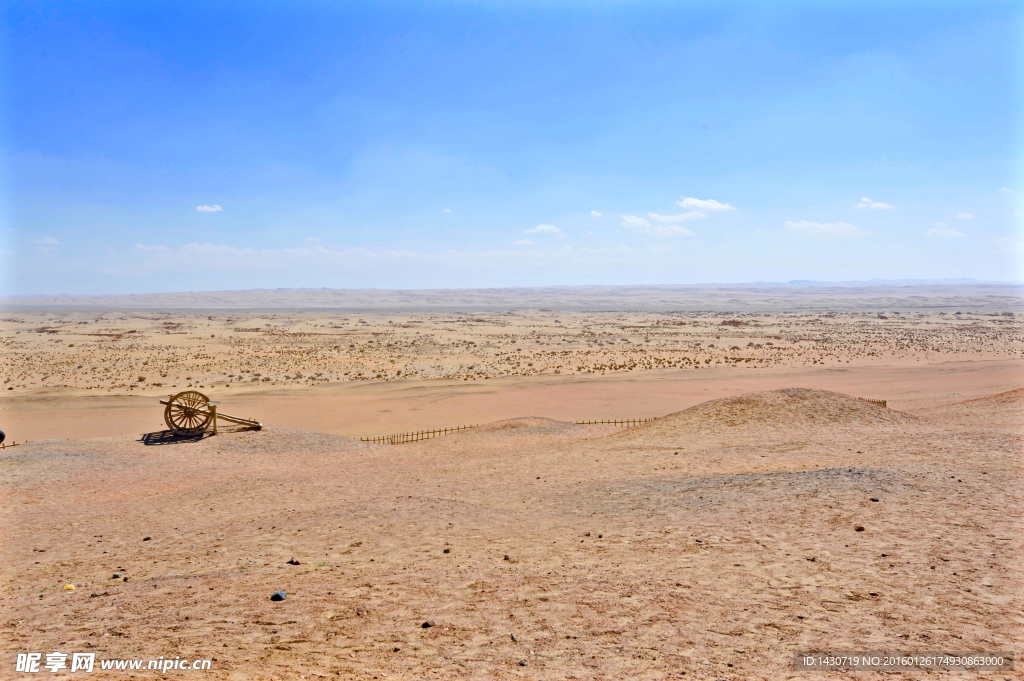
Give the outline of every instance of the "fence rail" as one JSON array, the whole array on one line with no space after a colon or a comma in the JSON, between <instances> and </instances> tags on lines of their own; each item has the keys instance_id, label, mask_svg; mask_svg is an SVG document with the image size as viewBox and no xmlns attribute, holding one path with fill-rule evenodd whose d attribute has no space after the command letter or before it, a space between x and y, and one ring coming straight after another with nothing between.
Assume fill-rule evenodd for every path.
<instances>
[{"instance_id":1,"label":"fence rail","mask_svg":"<svg viewBox=\"0 0 1024 681\"><path fill-rule=\"evenodd\" d=\"M887 408L887 402L888 401L884 400L861 398L864 401L874 404L878 405L884 408Z\"/></svg>"},{"instance_id":2,"label":"fence rail","mask_svg":"<svg viewBox=\"0 0 1024 681\"><path fill-rule=\"evenodd\" d=\"M6 443L0 443L0 449L5 449L11 447L17 446L19 444L16 442L12 442L8 444ZM25 442L24 442L20 444L25 444Z\"/></svg>"},{"instance_id":3,"label":"fence rail","mask_svg":"<svg viewBox=\"0 0 1024 681\"><path fill-rule=\"evenodd\" d=\"M466 430L477 427L479 424L448 428L401 433L372 437L361 437L360 441L369 443L395 445L416 442L434 438L447 434ZM614 425L624 427L638 426L654 420L652 417L644 419L608 420L598 420L578 421L574 422L579 425Z\"/></svg>"}]
</instances>

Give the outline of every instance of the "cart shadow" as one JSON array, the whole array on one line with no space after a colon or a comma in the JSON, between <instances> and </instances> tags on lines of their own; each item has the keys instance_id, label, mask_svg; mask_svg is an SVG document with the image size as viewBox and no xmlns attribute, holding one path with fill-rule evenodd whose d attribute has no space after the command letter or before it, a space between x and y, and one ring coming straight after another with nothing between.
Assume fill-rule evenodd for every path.
<instances>
[{"instance_id":1,"label":"cart shadow","mask_svg":"<svg viewBox=\"0 0 1024 681\"><path fill-rule=\"evenodd\" d=\"M198 442L214 435L209 431L196 435L188 435L184 436L175 434L173 431L166 430L156 432L143 434L139 441L146 446L158 446Z\"/></svg>"}]
</instances>

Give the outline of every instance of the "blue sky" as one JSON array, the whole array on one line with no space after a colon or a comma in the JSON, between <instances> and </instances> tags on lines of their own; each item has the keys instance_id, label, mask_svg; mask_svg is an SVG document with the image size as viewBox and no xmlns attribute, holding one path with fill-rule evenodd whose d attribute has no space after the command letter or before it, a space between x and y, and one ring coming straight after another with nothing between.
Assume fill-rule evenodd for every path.
<instances>
[{"instance_id":1,"label":"blue sky","mask_svg":"<svg viewBox=\"0 0 1024 681\"><path fill-rule=\"evenodd\" d=\"M1024 280L1021 65L1022 4L975 2L826 3L310 2L19 2L6 5L3 47L3 292L8 294L133 292L292 287L412 288L972 277L987 280Z\"/></svg>"}]
</instances>

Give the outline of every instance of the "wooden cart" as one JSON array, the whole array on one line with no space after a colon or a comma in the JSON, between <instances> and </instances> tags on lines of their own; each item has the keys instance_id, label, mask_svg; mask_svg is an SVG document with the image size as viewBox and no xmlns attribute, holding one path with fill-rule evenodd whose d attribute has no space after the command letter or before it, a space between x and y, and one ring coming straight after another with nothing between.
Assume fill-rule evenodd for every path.
<instances>
[{"instance_id":1,"label":"wooden cart","mask_svg":"<svg viewBox=\"0 0 1024 681\"><path fill-rule=\"evenodd\" d=\"M196 436L204 434L208 430L212 430L213 435L217 433L217 421L220 420L261 430L262 426L260 422L224 414L217 411L220 402L211 401L202 393L192 390L187 390L160 400L160 404L165 405L164 418L168 429L178 436Z\"/></svg>"}]
</instances>

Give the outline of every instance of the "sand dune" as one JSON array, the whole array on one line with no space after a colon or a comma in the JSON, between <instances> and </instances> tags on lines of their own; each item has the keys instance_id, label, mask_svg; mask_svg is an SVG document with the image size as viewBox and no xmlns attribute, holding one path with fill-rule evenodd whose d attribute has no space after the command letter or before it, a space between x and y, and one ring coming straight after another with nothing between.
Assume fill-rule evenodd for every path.
<instances>
[{"instance_id":1,"label":"sand dune","mask_svg":"<svg viewBox=\"0 0 1024 681\"><path fill-rule=\"evenodd\" d=\"M793 649L1020 649L1021 533L1019 476L1020 440L971 419L955 396L916 414L900 414L830 390L780 389L711 400L628 431L524 416L410 445L377 447L343 437L272 428L152 446L131 438L35 442L0 453L6 508L4 551L5 650L91 650L104 656L147 657L176 654L216 659L210 678L580 678L790 678ZM974 401L981 406L1019 405L1018 391ZM268 599L277 588L289 593L281 604ZM722 435L745 432L742 444Z\"/></svg>"},{"instance_id":2,"label":"sand dune","mask_svg":"<svg viewBox=\"0 0 1024 681\"><path fill-rule=\"evenodd\" d=\"M764 291L721 312L514 310L475 312L198 311L12 310L0 321L4 374L0 416L10 439L32 442L1 450L3 646L7 657L23 651L94 651L101 657L214 659L209 679L398 678L611 678L789 679L794 650L1018 650L1022 648L1021 422L1024 337L1016 313L996 296L900 298L911 290L844 292L834 310L734 312L745 304L820 305L813 293ZM183 441L163 431L160 395L195 388L222 402L221 411L264 421L262 432L225 428L218 435ZM398 446L368 444L358 437L472 424L477 427ZM576 424L576 420L654 418L640 427ZM662 301L633 292L652 305L678 305L686 292L668 291ZM856 309L857 300L917 308ZM725 300L721 289L690 301ZM886 399L888 409L860 398Z\"/></svg>"}]
</instances>

